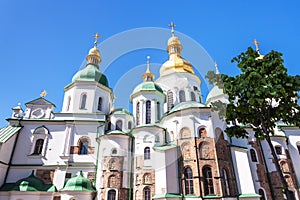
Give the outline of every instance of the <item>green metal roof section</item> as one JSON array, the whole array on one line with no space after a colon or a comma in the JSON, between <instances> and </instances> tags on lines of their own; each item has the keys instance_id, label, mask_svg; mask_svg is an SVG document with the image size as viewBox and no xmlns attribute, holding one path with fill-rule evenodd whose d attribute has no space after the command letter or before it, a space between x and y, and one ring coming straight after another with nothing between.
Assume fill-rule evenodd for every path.
<instances>
[{"instance_id":1,"label":"green metal roof section","mask_svg":"<svg viewBox=\"0 0 300 200\"><path fill-rule=\"evenodd\" d=\"M257 197L258 198L262 196L258 194L242 194L238 197L241 198L250 198Z\"/></svg>"},{"instance_id":2,"label":"green metal roof section","mask_svg":"<svg viewBox=\"0 0 300 200\"><path fill-rule=\"evenodd\" d=\"M6 127L0 129L0 143L5 143L7 141L14 135L23 127L19 126L10 126L10 125Z\"/></svg>"},{"instance_id":3,"label":"green metal roof section","mask_svg":"<svg viewBox=\"0 0 300 200\"><path fill-rule=\"evenodd\" d=\"M114 109L111 113L111 115L114 114L124 114L133 116L127 109L119 108L118 109Z\"/></svg>"},{"instance_id":4,"label":"green metal roof section","mask_svg":"<svg viewBox=\"0 0 300 200\"><path fill-rule=\"evenodd\" d=\"M223 198L221 196L211 195L207 195L202 197L204 199L218 199Z\"/></svg>"},{"instance_id":5,"label":"green metal roof section","mask_svg":"<svg viewBox=\"0 0 300 200\"><path fill-rule=\"evenodd\" d=\"M82 172L81 170L79 175L68 180L63 189L60 190L63 191L83 191L92 192L96 192L96 191L93 187L91 181L83 176Z\"/></svg>"},{"instance_id":6,"label":"green metal roof section","mask_svg":"<svg viewBox=\"0 0 300 200\"><path fill-rule=\"evenodd\" d=\"M163 194L157 194L152 197L152 199L169 198L180 198L184 197L180 194L173 194L169 193L165 193Z\"/></svg>"},{"instance_id":7,"label":"green metal roof section","mask_svg":"<svg viewBox=\"0 0 300 200\"><path fill-rule=\"evenodd\" d=\"M2 186L0 190L1 191L36 191L53 192L57 192L57 191L56 187L52 184L46 184L40 179L35 176L34 175L34 171L32 171L32 174L26 178L20 180L15 183L7 183Z\"/></svg>"},{"instance_id":8,"label":"green metal roof section","mask_svg":"<svg viewBox=\"0 0 300 200\"><path fill-rule=\"evenodd\" d=\"M107 87L109 87L107 78L104 74L99 71L98 67L92 64L88 64L86 67L79 71L73 76L72 81L72 82L79 81L95 81Z\"/></svg>"},{"instance_id":9,"label":"green metal roof section","mask_svg":"<svg viewBox=\"0 0 300 200\"><path fill-rule=\"evenodd\" d=\"M144 82L143 82L140 84L134 89L133 94L138 92L141 91L158 91L162 93L163 93L163 90L156 84L152 81L146 81Z\"/></svg>"},{"instance_id":10,"label":"green metal roof section","mask_svg":"<svg viewBox=\"0 0 300 200\"><path fill-rule=\"evenodd\" d=\"M154 146L153 149L158 150L164 151L177 147L177 145L171 144L165 144L167 145L158 146Z\"/></svg>"},{"instance_id":11,"label":"green metal roof section","mask_svg":"<svg viewBox=\"0 0 300 200\"><path fill-rule=\"evenodd\" d=\"M210 108L208 107L204 104L198 102L192 101L185 101L187 102L182 102L178 104L167 113L167 115L171 114L175 112L180 111L187 109L194 108Z\"/></svg>"}]
</instances>

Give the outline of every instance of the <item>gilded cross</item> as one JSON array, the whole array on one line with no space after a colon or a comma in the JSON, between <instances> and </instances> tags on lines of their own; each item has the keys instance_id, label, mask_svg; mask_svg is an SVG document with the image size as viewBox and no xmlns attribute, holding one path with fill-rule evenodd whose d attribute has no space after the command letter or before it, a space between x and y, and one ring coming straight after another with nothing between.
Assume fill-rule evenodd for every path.
<instances>
[{"instance_id":1,"label":"gilded cross","mask_svg":"<svg viewBox=\"0 0 300 200\"><path fill-rule=\"evenodd\" d=\"M259 49L258 45L259 43L255 38L253 42L253 43L256 47L256 51L260 50Z\"/></svg>"},{"instance_id":2,"label":"gilded cross","mask_svg":"<svg viewBox=\"0 0 300 200\"><path fill-rule=\"evenodd\" d=\"M172 36L174 36L174 27L177 25L172 22L169 24L169 27L173 28L172 29L171 34L172 32Z\"/></svg>"},{"instance_id":3,"label":"gilded cross","mask_svg":"<svg viewBox=\"0 0 300 200\"><path fill-rule=\"evenodd\" d=\"M100 34L99 36L98 32L95 32L97 33L92 36L95 38L94 46L96 47L98 43L98 38L100 38Z\"/></svg>"}]
</instances>

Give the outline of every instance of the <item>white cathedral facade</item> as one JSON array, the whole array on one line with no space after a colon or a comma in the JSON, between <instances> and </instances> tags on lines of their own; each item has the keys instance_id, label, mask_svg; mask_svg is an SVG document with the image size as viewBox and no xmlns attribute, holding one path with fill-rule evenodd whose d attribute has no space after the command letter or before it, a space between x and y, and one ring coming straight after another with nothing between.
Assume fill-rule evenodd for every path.
<instances>
[{"instance_id":1,"label":"white cathedral facade","mask_svg":"<svg viewBox=\"0 0 300 200\"><path fill-rule=\"evenodd\" d=\"M129 98L133 107L132 114L124 109L114 109L112 105L114 95L105 75L100 72L99 65L101 61L100 52L97 47L97 41L86 57L87 65L75 74L71 82L64 89L64 100L61 112L53 112L55 105L42 97L26 103L24 112L20 105L14 107L12 115L8 120L8 125L0 130L0 200L150 200L154 199L169 200L217 199L232 200L242 199L249 200L280 200L285 198L281 191L281 184L273 162L270 149L264 141L260 142L254 138L252 130L248 129L250 137L243 139L229 138L223 131L227 125L219 118L218 114L210 109L210 103L219 100L226 102L226 96L216 85L210 92L205 101L200 91L201 80L194 72L193 66L181 57L182 47L180 39L173 34L167 42L168 60L160 67L160 77L155 81L148 62L146 72L142 75L143 81L137 85ZM300 167L300 129L296 127L278 124L275 135L272 139L283 172L289 186L289 190L294 199L299 199Z\"/></svg>"}]
</instances>

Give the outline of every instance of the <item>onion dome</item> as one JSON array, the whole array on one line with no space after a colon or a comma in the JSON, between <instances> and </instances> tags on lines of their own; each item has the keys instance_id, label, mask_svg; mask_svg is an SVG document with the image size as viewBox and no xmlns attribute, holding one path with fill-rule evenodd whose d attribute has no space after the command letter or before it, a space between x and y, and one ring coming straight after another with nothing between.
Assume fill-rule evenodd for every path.
<instances>
[{"instance_id":1,"label":"onion dome","mask_svg":"<svg viewBox=\"0 0 300 200\"><path fill-rule=\"evenodd\" d=\"M92 185L91 181L83 176L82 172L81 170L79 175L68 180L64 187L61 191L84 191L95 192L95 190Z\"/></svg>"},{"instance_id":2,"label":"onion dome","mask_svg":"<svg viewBox=\"0 0 300 200\"><path fill-rule=\"evenodd\" d=\"M212 101L222 97L224 97L224 93L222 88L221 90L218 85L217 87L216 83L213 88L210 91L207 96L206 101L207 104ZM216 62L215 63L215 74L220 74L218 66Z\"/></svg>"},{"instance_id":3,"label":"onion dome","mask_svg":"<svg viewBox=\"0 0 300 200\"><path fill-rule=\"evenodd\" d=\"M160 76L161 76L176 72L186 72L194 74L194 71L192 65L187 61L183 59L182 58L182 54L181 52L183 47L182 47L180 39L174 35L174 30L175 24L171 23L172 24L168 25L172 27L172 35L169 39L168 41L168 45L167 50L169 54L169 60L166 61L162 66L160 70Z\"/></svg>"},{"instance_id":4,"label":"onion dome","mask_svg":"<svg viewBox=\"0 0 300 200\"><path fill-rule=\"evenodd\" d=\"M142 75L142 77L144 80L144 82L143 82L137 86L135 88L132 93L131 98L132 101L133 96L141 92L158 92L163 94L163 91L160 86L159 86L153 82L154 78L154 74L150 71L150 60L149 62L150 56L147 56L148 61L147 62L147 68L146 72Z\"/></svg>"},{"instance_id":5,"label":"onion dome","mask_svg":"<svg viewBox=\"0 0 300 200\"><path fill-rule=\"evenodd\" d=\"M99 64L101 61L100 52L97 47L99 36L97 32L94 36L96 39L94 43L94 47L89 50L89 54L86 56L86 60L87 62L86 67L79 71L73 76L72 81L72 82L79 81L95 81L107 87L108 87L108 82L107 78L104 74L99 71Z\"/></svg>"}]
</instances>

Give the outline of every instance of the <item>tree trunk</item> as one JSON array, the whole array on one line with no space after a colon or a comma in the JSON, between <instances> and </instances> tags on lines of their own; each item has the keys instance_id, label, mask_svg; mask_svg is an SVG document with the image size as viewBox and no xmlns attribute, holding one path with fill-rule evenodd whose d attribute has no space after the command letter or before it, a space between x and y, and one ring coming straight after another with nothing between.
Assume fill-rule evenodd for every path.
<instances>
[{"instance_id":1,"label":"tree trunk","mask_svg":"<svg viewBox=\"0 0 300 200\"><path fill-rule=\"evenodd\" d=\"M271 143L271 139L269 135L266 136L266 141L267 141L269 146L271 150L272 155L274 160L274 162L276 169L277 173L279 173L280 179L283 187L283 191L286 196L286 197L288 200L292 200L295 199L291 197L291 195L288 190L288 185L283 175L282 171L280 167L278 158L273 146L272 141Z\"/></svg>"}]
</instances>

